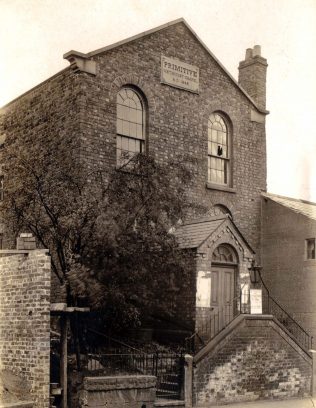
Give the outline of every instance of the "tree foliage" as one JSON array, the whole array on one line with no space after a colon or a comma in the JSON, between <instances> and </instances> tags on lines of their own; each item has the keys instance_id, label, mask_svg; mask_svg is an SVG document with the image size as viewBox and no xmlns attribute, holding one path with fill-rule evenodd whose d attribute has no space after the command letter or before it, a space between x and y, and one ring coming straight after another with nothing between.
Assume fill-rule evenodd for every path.
<instances>
[{"instance_id":1,"label":"tree foliage","mask_svg":"<svg viewBox=\"0 0 316 408\"><path fill-rule=\"evenodd\" d=\"M3 166L5 177L5 197L2 210L7 226L15 236L20 232L31 231L41 246L49 249L52 260L52 268L61 286L66 288L68 303L84 302L96 309L102 310L109 324L119 320L121 325L137 324L151 313L172 313L171 305L174 295L171 289L189 273L191 260L190 255L180 250L171 230L196 207L188 198L186 193L192 176L189 164L184 160L163 165L159 164L151 157L144 155L136 155L118 170L109 171L100 167L91 169L79 160L79 149L74 140L57 136L37 143L26 135L19 138L7 137L3 158Z\"/></svg>"}]
</instances>

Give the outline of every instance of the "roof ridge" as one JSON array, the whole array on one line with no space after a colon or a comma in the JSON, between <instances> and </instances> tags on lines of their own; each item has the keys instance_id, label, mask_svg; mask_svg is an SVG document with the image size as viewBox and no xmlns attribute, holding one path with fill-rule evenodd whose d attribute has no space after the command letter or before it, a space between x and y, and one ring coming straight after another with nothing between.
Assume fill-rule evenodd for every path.
<instances>
[{"instance_id":1,"label":"roof ridge","mask_svg":"<svg viewBox=\"0 0 316 408\"><path fill-rule=\"evenodd\" d=\"M253 105L258 111L264 114L268 114L270 112L265 109L260 107L255 101L241 86L238 82L210 50L186 21L185 19L181 17L161 25L132 36L96 50L88 53L83 53L78 51L72 50L69 51L63 55L63 59L68 59L76 56L84 59L88 59L117 47L128 43L134 41L143 37L162 30L176 24L183 23L186 27L206 51L214 60L225 73L231 80L234 84L244 95Z\"/></svg>"},{"instance_id":2,"label":"roof ridge","mask_svg":"<svg viewBox=\"0 0 316 408\"><path fill-rule=\"evenodd\" d=\"M261 194L266 197L271 198L275 197L283 199L285 199L296 202L307 204L311 205L316 206L316 202L309 201L307 200L294 198L292 197L284 196L272 193L266 192L262 192Z\"/></svg>"}]
</instances>

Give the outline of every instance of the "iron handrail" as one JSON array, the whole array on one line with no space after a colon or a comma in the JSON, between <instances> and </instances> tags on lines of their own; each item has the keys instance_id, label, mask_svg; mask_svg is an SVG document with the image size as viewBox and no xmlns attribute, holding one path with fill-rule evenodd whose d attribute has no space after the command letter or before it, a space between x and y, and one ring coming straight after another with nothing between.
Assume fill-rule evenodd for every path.
<instances>
[{"instance_id":1,"label":"iron handrail","mask_svg":"<svg viewBox=\"0 0 316 408\"><path fill-rule=\"evenodd\" d=\"M196 330L189 336L185 340L185 347L188 352L196 351L195 342L196 337L203 347L205 345L205 341L202 339L201 335L205 334L207 337L207 341L211 340L238 316L243 313L242 310L242 291L232 299L218 311L216 315L211 316L208 321L207 329L204 333L203 330ZM217 329L212 333L212 321L216 321L216 316L219 321L220 313L223 318L225 312L227 309L235 306L238 299L240 302L238 310L237 308L237 313L233 311L231 320L225 322L220 328L219 323ZM224 316L227 317L227 315Z\"/></svg>"},{"instance_id":2,"label":"iron handrail","mask_svg":"<svg viewBox=\"0 0 316 408\"><path fill-rule=\"evenodd\" d=\"M310 335L294 318L278 303L268 292L268 297L269 301L272 300L282 311L287 317L288 318L296 325L308 336L310 336ZM269 309L268 309L270 312L270 307L268 305Z\"/></svg>"},{"instance_id":3,"label":"iron handrail","mask_svg":"<svg viewBox=\"0 0 316 408\"><path fill-rule=\"evenodd\" d=\"M311 348L313 341L313 337L282 307L270 294L270 292L263 279L261 275L261 271L258 270L261 283L267 293L268 307L268 312L274 316L294 337L299 344L303 346L302 342L300 341L299 337L289 325L285 323L283 318L281 322L279 316L275 316L275 310L273 313L271 306L271 301L278 307L285 316L285 319L287 319L299 329L305 337L304 346L303 348ZM307 347L306 346L307 343Z\"/></svg>"}]
</instances>

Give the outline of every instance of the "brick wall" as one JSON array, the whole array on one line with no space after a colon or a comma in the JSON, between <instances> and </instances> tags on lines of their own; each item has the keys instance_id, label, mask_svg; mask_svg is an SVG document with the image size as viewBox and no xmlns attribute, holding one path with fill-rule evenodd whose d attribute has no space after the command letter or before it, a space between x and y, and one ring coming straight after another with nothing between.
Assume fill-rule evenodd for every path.
<instances>
[{"instance_id":1,"label":"brick wall","mask_svg":"<svg viewBox=\"0 0 316 408\"><path fill-rule=\"evenodd\" d=\"M180 23L93 57L97 64L97 76L81 74L84 97L82 101L82 153L88 167L95 166L101 163L110 167L114 166L116 161L116 95L122 85L131 84L141 90L148 102L147 139L148 151L161 162L177 158L186 153L197 160L195 171L195 178L190 195L207 208L215 204L223 204L230 210L236 223L255 249L259 247L260 239L260 191L266 189L266 157L265 124L251 121L251 111L255 109L217 63L196 40L183 24ZM227 117L232 135L233 153L232 163L233 185L235 192L221 191L206 187L207 177L207 128L209 115L215 111L220 111ZM160 83L161 54L198 66L200 70L200 93L196 94Z\"/></svg>"},{"instance_id":2,"label":"brick wall","mask_svg":"<svg viewBox=\"0 0 316 408\"><path fill-rule=\"evenodd\" d=\"M255 107L191 33L182 22L109 50L92 58L96 63L96 75L66 69L14 101L3 109L0 116L0 132L19 138L26 133L32 142L48 140L57 135L76 140L85 169L100 167L111 169L116 165L116 94L123 85L134 85L144 94L148 104L146 134L148 151L160 162L180 158L186 153L196 160L194 181L188 194L207 209L220 203L229 209L238 227L255 250L260 248L260 191L266 189L266 148L264 115L259 122L252 119L252 111L257 111ZM213 111L219 111L227 118L232 144L231 168L232 172L232 189L224 191L207 186L207 150L208 118ZM195 65L200 68L200 93L196 94L160 83L161 54Z\"/></svg>"},{"instance_id":3,"label":"brick wall","mask_svg":"<svg viewBox=\"0 0 316 408\"><path fill-rule=\"evenodd\" d=\"M263 277L272 295L302 326L306 330L316 339L316 298L315 294L316 282L316 260L307 260L305 250L305 239L316 237L316 221L287 208L269 199L262 199L263 228L262 230L263 238L262 255Z\"/></svg>"},{"instance_id":4,"label":"brick wall","mask_svg":"<svg viewBox=\"0 0 316 408\"><path fill-rule=\"evenodd\" d=\"M194 371L194 386L193 397L197 406L207 406L232 402L243 402L262 399L283 399L301 397L309 395L311 388L311 358L300 349L282 330L273 320L264 318L265 319L244 319L242 323L201 360L197 362Z\"/></svg>"},{"instance_id":5,"label":"brick wall","mask_svg":"<svg viewBox=\"0 0 316 408\"><path fill-rule=\"evenodd\" d=\"M12 133L17 137L25 131L35 140L49 138L61 133L77 139L87 167L105 166L111 169L116 163L116 95L121 86L128 84L136 86L142 91L148 102L147 132L147 143L149 152L162 162L186 153L197 159L196 178L190 194L208 209L214 204L223 204L230 210L236 223L254 247L258 248L260 240L259 228L260 224L260 191L266 189L266 159L265 124L251 120L251 112L256 109L216 62L193 36L182 22L107 51L94 57L97 68L95 76L84 72L74 72L68 68L11 103L2 110L3 117L0 132L7 134ZM207 128L209 115L215 111L220 111L227 117L232 138L232 171L234 192L222 191L206 188L207 174ZM200 70L200 93L196 94L160 83L161 54L198 66Z\"/></svg>"},{"instance_id":6,"label":"brick wall","mask_svg":"<svg viewBox=\"0 0 316 408\"><path fill-rule=\"evenodd\" d=\"M20 254L0 257L0 364L1 370L8 370L23 379L30 388L31 397L35 402L35 408L47 408L49 404L49 375L50 353L50 258L43 252L38 250L27 254Z\"/></svg>"}]
</instances>

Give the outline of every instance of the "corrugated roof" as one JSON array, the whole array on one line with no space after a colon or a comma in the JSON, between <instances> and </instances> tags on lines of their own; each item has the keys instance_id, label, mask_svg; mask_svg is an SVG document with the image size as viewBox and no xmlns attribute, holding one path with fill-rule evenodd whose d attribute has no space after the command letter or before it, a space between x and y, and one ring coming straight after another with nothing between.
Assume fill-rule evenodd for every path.
<instances>
[{"instance_id":1,"label":"corrugated roof","mask_svg":"<svg viewBox=\"0 0 316 408\"><path fill-rule=\"evenodd\" d=\"M312 219L316 220L316 203L298 199L277 195L269 193L262 193L263 196L272 200L273 201L278 203L296 212Z\"/></svg>"},{"instance_id":2,"label":"corrugated roof","mask_svg":"<svg viewBox=\"0 0 316 408\"><path fill-rule=\"evenodd\" d=\"M193 220L186 223L177 229L174 233L181 248L196 248L200 246L222 223L226 221L227 217L225 215L221 217L214 217L202 218L197 220Z\"/></svg>"}]
</instances>

